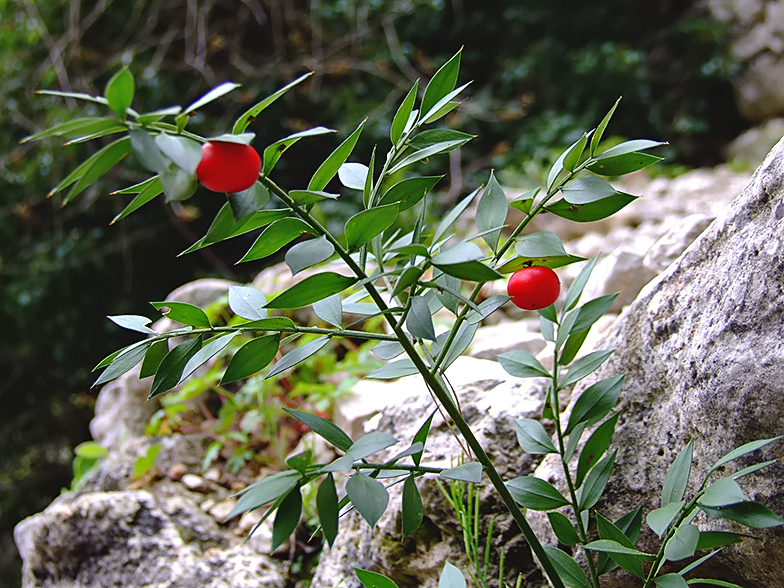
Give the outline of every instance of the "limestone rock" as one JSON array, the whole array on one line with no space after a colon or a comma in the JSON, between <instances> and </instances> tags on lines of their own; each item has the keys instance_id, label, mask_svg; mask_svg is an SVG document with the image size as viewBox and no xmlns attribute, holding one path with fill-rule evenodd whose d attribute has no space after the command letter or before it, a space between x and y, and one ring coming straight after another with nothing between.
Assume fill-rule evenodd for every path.
<instances>
[{"instance_id":1,"label":"limestone rock","mask_svg":"<svg viewBox=\"0 0 784 588\"><path fill-rule=\"evenodd\" d=\"M729 28L733 55L741 62L741 71L734 81L738 105L743 115L749 120L760 121L784 114L784 82L782 77L784 63L784 0L741 0L737 1L719 0L706 0L705 4L713 18Z\"/></svg>"},{"instance_id":2,"label":"limestone rock","mask_svg":"<svg viewBox=\"0 0 784 588\"><path fill-rule=\"evenodd\" d=\"M781 348L784 334L784 140L774 148L745 190L681 257L646 288L609 331L601 347L618 349L590 381L623 373L627 374L618 406L621 416L613 442L619 450L609 492L597 509L613 520L641 503L646 513L659 506L660 491L668 467L690 438L696 439L691 489L720 457L748 441L780 435L784 411L784 355ZM771 587L784 585L784 573L777 563L784 555L784 531L780 528L754 532L763 542L748 541L725 549L704 569L730 579L729 569L741 577L745 585ZM748 496L784 515L783 465L779 462L759 473L739 480ZM762 460L784 456L784 446L780 443L728 467L728 472ZM536 472L545 479L561 479L554 460L547 458ZM651 532L644 535L640 546L649 551L655 546ZM532 522L544 533L548 526L544 517L531 515ZM723 523L699 519L705 530L719 529Z\"/></svg>"},{"instance_id":3,"label":"limestone rock","mask_svg":"<svg viewBox=\"0 0 784 588\"><path fill-rule=\"evenodd\" d=\"M179 496L157 497L145 490L63 495L42 513L24 520L15 528L15 540L24 561L23 588L101 588L107 586L154 586L158 588L223 588L280 587L286 585L286 565L258 553L238 539L228 543L212 518L202 512L191 502Z\"/></svg>"},{"instance_id":4,"label":"limestone rock","mask_svg":"<svg viewBox=\"0 0 784 588\"><path fill-rule=\"evenodd\" d=\"M732 141L725 149L725 157L735 165L739 164L748 168L753 169L762 163L766 156L772 148L784 135L784 118L775 118L767 121L761 125L745 132Z\"/></svg>"}]
</instances>

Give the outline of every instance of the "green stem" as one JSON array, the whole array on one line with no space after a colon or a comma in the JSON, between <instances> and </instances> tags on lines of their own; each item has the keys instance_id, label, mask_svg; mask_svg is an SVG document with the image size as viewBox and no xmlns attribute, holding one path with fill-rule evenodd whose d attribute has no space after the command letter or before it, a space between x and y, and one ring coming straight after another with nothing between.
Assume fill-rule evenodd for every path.
<instances>
[{"instance_id":1,"label":"green stem","mask_svg":"<svg viewBox=\"0 0 784 588\"><path fill-rule=\"evenodd\" d=\"M515 501L496 468L453 401L448 391L429 369L394 316L385 311L384 316L400 344L424 380L462 435L511 514L540 563L555 588L565 588L563 583L541 544L522 511ZM367 276L340 243L307 212L296 204L286 193L267 177L261 176L261 181L299 216L305 222L334 245L337 253L359 280L365 280ZM368 282L365 286L368 293L381 311L388 310L386 303L374 286Z\"/></svg>"},{"instance_id":2,"label":"green stem","mask_svg":"<svg viewBox=\"0 0 784 588\"><path fill-rule=\"evenodd\" d=\"M663 539L656 557L644 582L643 588L649 588L655 580L656 575L664 557L665 548L668 542L673 536L680 525L691 513L703 492L699 491L683 508L680 515L673 524L671 524L668 531Z\"/></svg>"},{"instance_id":3,"label":"green stem","mask_svg":"<svg viewBox=\"0 0 784 588\"><path fill-rule=\"evenodd\" d=\"M574 484L565 456L565 451L564 436L561 428L560 409L558 395L558 351L554 351L554 363L551 380L552 382L552 390L550 396L550 402L556 427L556 433L560 458L570 496L572 507L576 521L580 540L583 545L587 543L587 531L583 522ZM592 584L596 588L600 588L599 579L592 554L585 550L583 550L588 563Z\"/></svg>"}]
</instances>

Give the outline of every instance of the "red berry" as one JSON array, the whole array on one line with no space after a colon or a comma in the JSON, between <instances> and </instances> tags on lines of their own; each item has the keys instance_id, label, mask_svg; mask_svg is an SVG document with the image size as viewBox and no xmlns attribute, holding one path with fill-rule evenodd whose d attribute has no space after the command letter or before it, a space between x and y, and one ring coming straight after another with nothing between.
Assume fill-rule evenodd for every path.
<instances>
[{"instance_id":1,"label":"red berry","mask_svg":"<svg viewBox=\"0 0 784 588\"><path fill-rule=\"evenodd\" d=\"M255 183L261 170L261 163L259 155L254 148L248 145L228 142L215 141L203 144L202 148L203 154L196 171L199 181L208 189L215 192L240 192L249 188Z\"/></svg>"},{"instance_id":2,"label":"red berry","mask_svg":"<svg viewBox=\"0 0 784 588\"><path fill-rule=\"evenodd\" d=\"M507 289L508 293L512 298L511 302L516 306L525 310L535 310L544 308L554 303L560 294L560 282L556 273L551 268L540 266L533 266L520 269L510 277Z\"/></svg>"}]
</instances>

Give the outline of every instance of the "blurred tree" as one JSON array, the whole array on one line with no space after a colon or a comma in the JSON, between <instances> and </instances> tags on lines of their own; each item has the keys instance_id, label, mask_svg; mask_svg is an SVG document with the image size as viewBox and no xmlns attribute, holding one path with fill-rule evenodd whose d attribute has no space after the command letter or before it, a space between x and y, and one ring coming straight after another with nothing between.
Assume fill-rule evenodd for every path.
<instances>
[{"instance_id":1,"label":"blurred tree","mask_svg":"<svg viewBox=\"0 0 784 588\"><path fill-rule=\"evenodd\" d=\"M424 80L462 45L464 77L473 79L472 96L449 121L480 137L450 157L451 185L443 186L445 203L485 177L474 177L489 166L525 173L541 168L553 149L573 140L578 129L590 127L620 95L625 100L612 132L671 140L670 160L693 165L717 162L720 147L744 126L735 110L729 80L734 71L721 29L698 10L697 3L660 0L641 4L617 0L589 3L570 0L321 0L0 0L0 241L0 319L5 330L0 342L0 394L5 422L0 432L0 548L0 553L13 554L9 529L22 517L42 509L69 480L69 448L85 438L92 400L89 368L128 339L102 317L107 314L150 313L144 301L159 298L178 285L201 275L248 280L260 266L228 266L223 260L239 259L248 239L175 261L175 255L202 234L222 199L202 191L182 206L157 208L154 204L109 229L108 223L125 203L107 192L145 177L130 164L62 210L57 196L46 200L49 189L90 152L83 144L62 148L52 141L18 145L18 140L51 124L94 112L65 99L32 95L36 87L98 93L118 66L129 62L140 86L133 106L148 109L187 103L226 79L243 83L245 87L200 111L191 123L206 134L225 132L232 120L259 96L272 92L308 69L317 73L251 125L259 148L295 131L322 124L346 132L370 112L361 151L385 140L395 105L417 78ZM280 161L275 173L287 186L305 181L317 164L307 151L328 152L336 139L319 138ZM7 555L0 563L0 585L18 586L18 562ZM339 203L330 214L340 219Z\"/></svg>"}]
</instances>

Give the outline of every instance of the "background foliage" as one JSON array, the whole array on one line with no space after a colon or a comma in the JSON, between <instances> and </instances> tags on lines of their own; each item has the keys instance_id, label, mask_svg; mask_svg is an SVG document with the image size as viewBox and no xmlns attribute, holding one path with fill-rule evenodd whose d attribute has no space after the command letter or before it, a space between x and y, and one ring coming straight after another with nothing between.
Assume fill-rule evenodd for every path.
<instances>
[{"instance_id":1,"label":"background foliage","mask_svg":"<svg viewBox=\"0 0 784 588\"><path fill-rule=\"evenodd\" d=\"M146 302L197 276L220 276L246 281L261 268L253 264L228 268L219 258L234 258L250 244L244 240L178 261L174 256L201 235L222 201L204 193L164 216L153 206L110 228L106 225L124 204L107 192L143 176L116 177L88 192L85 200L61 210L59 200L43 197L86 154L83 145L62 150L54 144L16 145L22 137L70 116L70 102L48 97L31 98L35 87L97 92L120 63L131 62L140 89L135 102L146 109L187 102L227 78L244 84L244 89L202 110L191 124L204 134L218 133L258 96L268 93L309 69L317 74L270 109L264 126L252 125L259 146L309 126L324 125L348 132L369 112L370 118L358 150L366 152L386 135L394 107L416 78L425 79L462 45L463 69L471 97L449 123L480 136L450 158L451 181L441 199L446 205L465 192L477 171L492 165L511 178L539 173L554 148L568 144L602 115L620 94L624 96L623 116L615 120L614 132L671 141L670 161L690 165L717 163L721 146L744 128L733 104L729 80L734 70L721 29L698 12L693 2L673 3L662 0L646 3L513 0L310 0L213 0L208 2L104 0L0 0L0 129L0 317L6 334L0 340L0 391L6 422L0 433L0 523L3 558L0 585L18 586L18 564L9 531L19 519L43 508L70 481L70 447L86 438L91 402L89 369L100 357L130 341L103 315L147 311ZM318 162L303 149L279 163L276 174L310 175ZM324 152L335 146L324 138Z\"/></svg>"}]
</instances>

